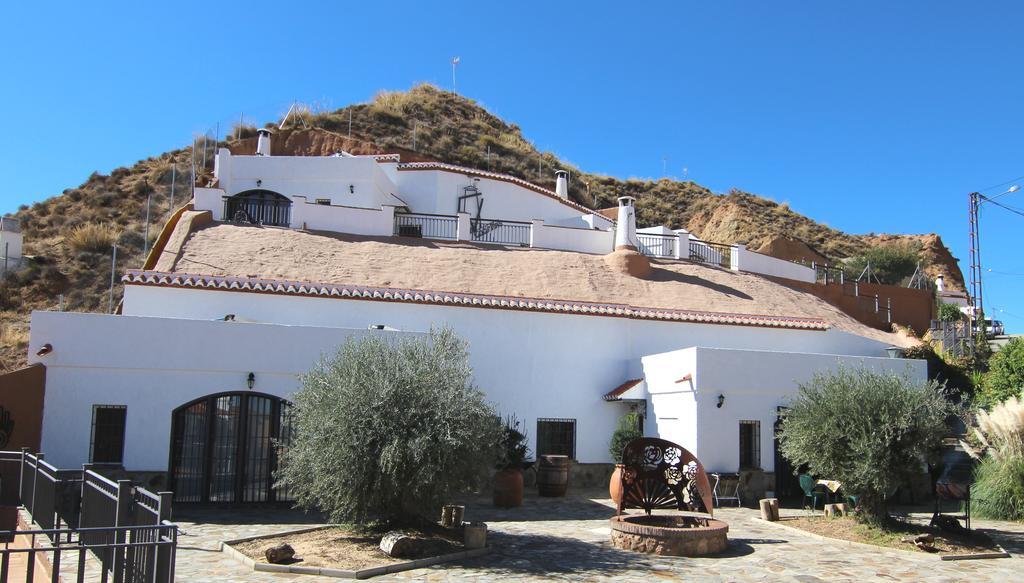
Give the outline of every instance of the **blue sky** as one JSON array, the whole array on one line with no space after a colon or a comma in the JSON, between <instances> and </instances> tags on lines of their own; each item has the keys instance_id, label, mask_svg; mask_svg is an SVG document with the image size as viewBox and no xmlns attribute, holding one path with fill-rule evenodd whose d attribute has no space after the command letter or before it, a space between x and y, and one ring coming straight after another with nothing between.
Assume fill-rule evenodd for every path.
<instances>
[{"instance_id":1,"label":"blue sky","mask_svg":"<svg viewBox=\"0 0 1024 583\"><path fill-rule=\"evenodd\" d=\"M192 135L244 118L259 123L280 117L294 99L333 108L369 99L379 89L406 89L421 80L451 86L450 58L459 55L458 90L522 128L526 138L590 171L627 176L686 175L718 192L736 187L788 203L797 211L847 232L938 232L967 267L967 194L1024 176L1024 34L1024 4L1017 2L859 2L489 3L247 3L6 3L0 11L7 26L0 40L3 79L0 103L7 138L0 147L0 213L79 185L92 171L106 171L190 142ZM1024 332L1024 259L1018 237L1024 218L994 207L982 211L987 308L1016 332ZM1024 209L1024 190L999 200Z\"/></svg>"}]
</instances>

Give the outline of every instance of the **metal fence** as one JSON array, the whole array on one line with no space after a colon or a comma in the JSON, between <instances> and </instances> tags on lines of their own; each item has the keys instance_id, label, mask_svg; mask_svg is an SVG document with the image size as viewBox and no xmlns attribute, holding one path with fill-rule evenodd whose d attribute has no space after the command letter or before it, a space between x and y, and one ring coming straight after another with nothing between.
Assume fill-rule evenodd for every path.
<instances>
[{"instance_id":1,"label":"metal fence","mask_svg":"<svg viewBox=\"0 0 1024 583\"><path fill-rule=\"evenodd\" d=\"M457 240L458 221L456 216L426 214L422 213L396 213L394 217L394 235L401 236L449 240Z\"/></svg>"},{"instance_id":2,"label":"metal fence","mask_svg":"<svg viewBox=\"0 0 1024 583\"><path fill-rule=\"evenodd\" d=\"M694 261L716 265L726 268L731 268L732 251L733 246L725 244L691 240L689 244L690 246L690 259Z\"/></svg>"},{"instance_id":3,"label":"metal fence","mask_svg":"<svg viewBox=\"0 0 1024 583\"><path fill-rule=\"evenodd\" d=\"M4 574L0 581L7 581L7 570L12 554L27 553L33 570L37 552L50 554L54 580L58 580L64 551L77 552L77 568L65 558L65 567L76 572L80 582L85 572L85 551L91 551L99 562L98 571L102 582L112 575L117 582L173 581L177 527L170 523L172 492L153 493L132 485L130 480L113 481L97 473L93 467L85 466L79 470L61 470L45 461L42 454L23 452L0 452L0 477L7 478L0 482L0 498L7 502L20 501L41 529L32 531L0 531L0 537L7 541L0 551L0 560ZM37 539L43 539L49 547L35 548ZM32 543L30 548L23 548L27 539ZM19 467L16 474L12 471L16 463Z\"/></svg>"},{"instance_id":4,"label":"metal fence","mask_svg":"<svg viewBox=\"0 0 1024 583\"><path fill-rule=\"evenodd\" d=\"M679 237L674 235L652 234L644 234L638 233L637 238L640 248L642 254L650 257L673 258L677 256L676 248L678 243Z\"/></svg>"},{"instance_id":5,"label":"metal fence","mask_svg":"<svg viewBox=\"0 0 1024 583\"><path fill-rule=\"evenodd\" d=\"M506 245L513 245L526 247L530 246L531 231L532 227L531 223L523 222L486 219L471 219L471 239L476 242L490 243Z\"/></svg>"},{"instance_id":6,"label":"metal fence","mask_svg":"<svg viewBox=\"0 0 1024 583\"><path fill-rule=\"evenodd\" d=\"M112 578L114 582L133 583L169 583L174 581L174 563L177 541L177 525L166 522L159 525L77 529L50 529L11 531L17 538L12 542L6 542L0 552L0 581L6 582L12 580L12 564L14 555L24 555L23 566L26 583L33 583L39 579L36 573L38 559L43 555L49 564L49 579L53 582L74 580L80 583L98 579L104 583ZM162 558L169 568L159 569L160 561L141 562L134 560L133 556L142 555ZM88 557L88 552L102 559L99 568ZM106 541L97 545L82 542L86 539ZM117 566L108 570L107 564Z\"/></svg>"},{"instance_id":7,"label":"metal fence","mask_svg":"<svg viewBox=\"0 0 1024 583\"><path fill-rule=\"evenodd\" d=\"M973 354L975 340L970 322L966 321L950 321L932 320L930 324L930 330L933 341L940 344L942 352L948 353L956 357L968 356Z\"/></svg>"}]
</instances>

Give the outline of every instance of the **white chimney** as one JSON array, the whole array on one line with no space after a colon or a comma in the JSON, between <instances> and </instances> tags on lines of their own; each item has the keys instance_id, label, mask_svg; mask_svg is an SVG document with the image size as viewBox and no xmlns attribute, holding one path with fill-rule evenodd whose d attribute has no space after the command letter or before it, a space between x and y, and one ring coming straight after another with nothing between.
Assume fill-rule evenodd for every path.
<instances>
[{"instance_id":1,"label":"white chimney","mask_svg":"<svg viewBox=\"0 0 1024 583\"><path fill-rule=\"evenodd\" d=\"M939 293L944 291L944 276L940 274L936 276L935 281L936 289Z\"/></svg>"},{"instance_id":2,"label":"white chimney","mask_svg":"<svg viewBox=\"0 0 1024 583\"><path fill-rule=\"evenodd\" d=\"M558 170L556 173L556 193L562 200L568 200L568 171L562 170Z\"/></svg>"},{"instance_id":3,"label":"white chimney","mask_svg":"<svg viewBox=\"0 0 1024 583\"><path fill-rule=\"evenodd\" d=\"M637 250L638 246L636 234L635 209L635 198L630 196L623 196L618 198L619 205L618 210L615 241L615 250L628 249Z\"/></svg>"},{"instance_id":4,"label":"white chimney","mask_svg":"<svg viewBox=\"0 0 1024 583\"><path fill-rule=\"evenodd\" d=\"M271 136L272 132L268 129L257 129L258 138L256 151L256 155L261 156L271 156Z\"/></svg>"}]
</instances>

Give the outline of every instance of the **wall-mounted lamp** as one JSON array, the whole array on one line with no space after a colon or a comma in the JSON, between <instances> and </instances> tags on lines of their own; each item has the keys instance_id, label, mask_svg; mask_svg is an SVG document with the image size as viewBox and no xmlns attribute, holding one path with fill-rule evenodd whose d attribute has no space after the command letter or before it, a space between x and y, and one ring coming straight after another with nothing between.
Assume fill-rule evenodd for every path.
<instances>
[{"instance_id":1,"label":"wall-mounted lamp","mask_svg":"<svg viewBox=\"0 0 1024 583\"><path fill-rule=\"evenodd\" d=\"M35 354L40 357L44 356L52 352L54 347L49 343L45 343Z\"/></svg>"},{"instance_id":2,"label":"wall-mounted lamp","mask_svg":"<svg viewBox=\"0 0 1024 583\"><path fill-rule=\"evenodd\" d=\"M255 376L254 372L249 372L247 378L247 385L250 390L254 388L255 382Z\"/></svg>"},{"instance_id":3,"label":"wall-mounted lamp","mask_svg":"<svg viewBox=\"0 0 1024 583\"><path fill-rule=\"evenodd\" d=\"M257 187L261 187L262 183L262 180L260 179L259 178L256 182Z\"/></svg>"},{"instance_id":4,"label":"wall-mounted lamp","mask_svg":"<svg viewBox=\"0 0 1024 583\"><path fill-rule=\"evenodd\" d=\"M354 194L354 185L352 184L350 184L349 189L351 194Z\"/></svg>"},{"instance_id":5,"label":"wall-mounted lamp","mask_svg":"<svg viewBox=\"0 0 1024 583\"><path fill-rule=\"evenodd\" d=\"M724 404L725 400L725 396L723 394L719 394L717 398L717 402L716 407L721 409Z\"/></svg>"}]
</instances>

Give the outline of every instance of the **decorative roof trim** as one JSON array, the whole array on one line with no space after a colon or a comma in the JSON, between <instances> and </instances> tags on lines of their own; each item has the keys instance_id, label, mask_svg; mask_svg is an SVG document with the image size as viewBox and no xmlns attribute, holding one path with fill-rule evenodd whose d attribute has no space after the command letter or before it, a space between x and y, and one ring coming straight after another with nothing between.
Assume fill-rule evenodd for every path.
<instances>
[{"instance_id":1,"label":"decorative roof trim","mask_svg":"<svg viewBox=\"0 0 1024 583\"><path fill-rule=\"evenodd\" d=\"M400 163L400 154L394 153L392 154L385 154L373 155L374 160L378 162L385 163L391 163L389 162Z\"/></svg>"},{"instance_id":2,"label":"decorative roof trim","mask_svg":"<svg viewBox=\"0 0 1024 583\"><path fill-rule=\"evenodd\" d=\"M826 321L815 318L776 316L639 307L624 304L600 303L553 299L489 295L455 292L386 288L346 284L328 284L285 280L130 270L120 279L124 284L203 289L306 296L447 305L616 317L636 319L825 331L831 327Z\"/></svg>"},{"instance_id":3,"label":"decorative roof trim","mask_svg":"<svg viewBox=\"0 0 1024 583\"><path fill-rule=\"evenodd\" d=\"M644 380L641 378L640 378L627 381L605 394L602 398L606 401L618 401L622 400L622 395L629 391Z\"/></svg>"},{"instance_id":4,"label":"decorative roof trim","mask_svg":"<svg viewBox=\"0 0 1024 583\"><path fill-rule=\"evenodd\" d=\"M615 220L602 215L594 210L567 199L563 199L554 192L530 182L510 175L475 169L442 162L409 162L398 164L397 170L442 170L497 180L512 183L534 191L553 199L576 210L595 215L605 220L609 220L614 224Z\"/></svg>"}]
</instances>

